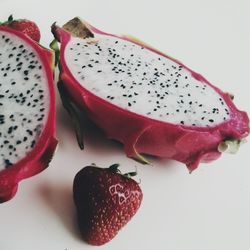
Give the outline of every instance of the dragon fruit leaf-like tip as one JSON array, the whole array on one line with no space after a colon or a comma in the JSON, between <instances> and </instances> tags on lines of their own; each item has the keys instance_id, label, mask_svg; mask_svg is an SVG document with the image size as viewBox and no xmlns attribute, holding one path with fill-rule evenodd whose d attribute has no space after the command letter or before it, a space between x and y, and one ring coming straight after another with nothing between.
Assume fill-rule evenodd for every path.
<instances>
[{"instance_id":1,"label":"dragon fruit leaf-like tip","mask_svg":"<svg viewBox=\"0 0 250 250\"><path fill-rule=\"evenodd\" d=\"M229 140L222 141L219 145L218 147L218 151L222 153L228 153L233 154L237 153L241 145L246 143L248 141L245 138L244 139L238 140L233 139Z\"/></svg>"},{"instance_id":2,"label":"dragon fruit leaf-like tip","mask_svg":"<svg viewBox=\"0 0 250 250\"><path fill-rule=\"evenodd\" d=\"M61 54L61 77L77 104L83 103L82 107L87 110L87 114L98 126L104 130L107 136L123 143L127 156L134 158L139 153L169 158L183 162L192 170L196 168L200 162L208 162L217 158L221 155L217 148L220 142L232 138L239 140L249 133L247 116L236 108L229 96L211 84L203 77L176 60L134 38L109 34L101 31L90 25L81 23L79 19L74 18L62 28L58 27L57 34L60 35L62 47ZM77 39L71 31L76 30L77 37L82 30L86 31L95 34L96 39ZM139 137L138 131L146 126L151 126L149 130ZM194 144L194 135L199 143ZM121 123L126 124L121 131ZM112 95L108 92L108 88L112 91ZM81 37L87 37L86 33ZM98 38L98 44L94 42ZM160 89L155 89L157 85Z\"/></svg>"},{"instance_id":3,"label":"dragon fruit leaf-like tip","mask_svg":"<svg viewBox=\"0 0 250 250\"><path fill-rule=\"evenodd\" d=\"M94 35L90 30L88 27L89 26L87 22L83 21L78 17L75 17L63 25L63 29L70 33L72 36L85 39L85 38L92 37L93 39Z\"/></svg>"}]
</instances>

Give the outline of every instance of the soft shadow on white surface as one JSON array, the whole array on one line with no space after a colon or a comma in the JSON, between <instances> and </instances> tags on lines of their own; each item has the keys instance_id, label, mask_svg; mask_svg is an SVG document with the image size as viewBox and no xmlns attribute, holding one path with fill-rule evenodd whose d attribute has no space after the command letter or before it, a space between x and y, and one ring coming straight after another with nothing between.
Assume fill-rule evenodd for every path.
<instances>
[{"instance_id":1,"label":"soft shadow on white surface","mask_svg":"<svg viewBox=\"0 0 250 250\"><path fill-rule=\"evenodd\" d=\"M108 139L105 135L102 130L97 127L93 122L86 118L84 122L84 125L83 129L84 133L84 148L85 149L81 150L84 154L84 150L90 150L95 153L111 157L118 153L122 155L125 159L126 157L124 151L123 146L120 142L113 140ZM58 137L62 148L64 143L68 144L69 142L74 144L80 149L78 146L73 124L69 115L62 105L60 99L58 94L57 113L57 117ZM158 167L170 169L172 170L175 165L176 167L176 161L171 160L167 159L162 159L154 156L146 155L146 159L150 162L151 166L158 168ZM135 165L143 167L144 165L138 162L134 161ZM70 137L65 140L65 136Z\"/></svg>"},{"instance_id":2,"label":"soft shadow on white surface","mask_svg":"<svg viewBox=\"0 0 250 250\"><path fill-rule=\"evenodd\" d=\"M154 166L144 166L126 158L121 145L108 139L97 129L91 126L86 131L85 148L82 152L77 144L70 118L58 99L57 130L59 142L59 147L49 168L39 175L21 183L19 191L14 199L0 207L0 250L68 250L97 249L86 245L81 239L76 225L75 208L72 200L71 187L74 175L86 164L93 162L104 167L111 163L120 162L125 170L136 165L144 194L143 204L136 217L111 243L98 249L179 250L250 250L249 229L250 221L249 142L241 148L235 156L224 155L216 162L202 165L190 175L183 164L149 157ZM250 2L246 0L174 1L166 0L144 1L90 0L61 1L7 0L0 0L0 21L5 20L11 14L18 18L28 18L37 22L41 29L43 45L48 45L53 37L50 31L50 25L56 21L61 25L74 16L80 16L102 30L119 34L131 34L182 61L188 66L203 75L220 88L235 94L236 102L240 109L245 109L250 112L248 85L250 81L249 74L250 43L249 22Z\"/></svg>"},{"instance_id":3,"label":"soft shadow on white surface","mask_svg":"<svg viewBox=\"0 0 250 250\"><path fill-rule=\"evenodd\" d=\"M37 188L36 192L43 202L46 207L53 212L55 216L69 232L76 240L82 240L78 229L76 213L75 207L73 201L73 196L71 188L61 184L53 183L49 182L45 182L40 184Z\"/></svg>"},{"instance_id":4,"label":"soft shadow on white surface","mask_svg":"<svg viewBox=\"0 0 250 250\"><path fill-rule=\"evenodd\" d=\"M95 151L105 155L106 154L110 153L114 154L114 152L123 152L123 146L118 142L111 140L107 139L102 131L93 123L89 119L84 119L84 125L83 129L84 133L84 148L82 151L83 153L85 149L91 148L91 151ZM65 144L72 143L76 145L80 149L78 146L73 124L69 115L62 105L58 94L57 114L57 118L58 138L62 140L60 140L60 145L62 146ZM66 135L69 140L64 140Z\"/></svg>"}]
</instances>

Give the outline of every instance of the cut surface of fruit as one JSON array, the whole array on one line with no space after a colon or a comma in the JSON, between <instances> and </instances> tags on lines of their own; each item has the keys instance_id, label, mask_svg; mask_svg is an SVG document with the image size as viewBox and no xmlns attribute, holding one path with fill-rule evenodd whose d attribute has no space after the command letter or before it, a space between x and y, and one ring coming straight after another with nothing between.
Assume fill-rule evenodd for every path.
<instances>
[{"instance_id":1,"label":"cut surface of fruit","mask_svg":"<svg viewBox=\"0 0 250 250\"><path fill-rule=\"evenodd\" d=\"M207 162L217 159L221 154L221 145L226 141L240 141L249 134L249 119L247 114L237 108L233 102L230 94L224 92L207 81L204 77L190 69L182 63L170 57L135 39L129 37L113 35L100 31L86 22L82 22L79 18L74 18L61 28L54 24L51 29L55 37L61 44L60 49L60 78L59 89L65 89L60 94L65 103L73 103L104 131L108 138L115 139L123 143L126 154L140 161L147 162L140 154L146 154L178 160L186 164L190 171L196 168L200 162ZM77 136L79 145L83 144ZM68 111L73 116L77 113ZM71 105L64 105L69 109ZM80 127L78 123L76 130Z\"/></svg>"},{"instance_id":2,"label":"cut surface of fruit","mask_svg":"<svg viewBox=\"0 0 250 250\"><path fill-rule=\"evenodd\" d=\"M0 26L0 149L0 196L3 201L12 198L6 193L13 193L12 190L18 183L21 179L26 178L39 172L46 168L52 156L57 143L55 137L55 99L53 79L53 68L54 58L52 52L42 47L20 31L17 31L5 26Z\"/></svg>"},{"instance_id":3,"label":"cut surface of fruit","mask_svg":"<svg viewBox=\"0 0 250 250\"><path fill-rule=\"evenodd\" d=\"M197 80L189 71L169 58L161 56L142 46L117 37L105 35L97 35L92 39L71 38L65 49L65 61L75 79L85 88L99 97L124 109L153 119L176 124L184 124L188 126L212 126L229 119L230 115L228 106L217 92L206 84ZM94 38L96 42L91 42Z\"/></svg>"},{"instance_id":4,"label":"cut surface of fruit","mask_svg":"<svg viewBox=\"0 0 250 250\"><path fill-rule=\"evenodd\" d=\"M42 62L35 50L17 36L0 30L0 58L1 66L0 77L1 81L0 90L1 116L0 127L1 139L0 169L14 164L26 155L33 149L43 130L47 121L50 102L48 84L43 84L48 81Z\"/></svg>"}]
</instances>

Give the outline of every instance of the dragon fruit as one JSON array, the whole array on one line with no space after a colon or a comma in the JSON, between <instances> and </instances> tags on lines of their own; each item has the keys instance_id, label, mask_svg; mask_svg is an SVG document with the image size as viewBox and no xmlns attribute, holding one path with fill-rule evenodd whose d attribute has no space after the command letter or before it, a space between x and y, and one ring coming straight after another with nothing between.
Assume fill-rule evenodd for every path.
<instances>
[{"instance_id":1,"label":"dragon fruit","mask_svg":"<svg viewBox=\"0 0 250 250\"><path fill-rule=\"evenodd\" d=\"M103 130L108 137L119 141L124 144L126 155L146 163L146 160L142 154L164 157L185 163L190 171L194 170L201 162L207 162L217 159L224 150L234 151L240 144L242 140L249 134L249 119L246 113L238 110L234 104L230 95L223 92L208 82L205 78L191 70L183 64L176 60L131 37L114 35L103 32L78 18L74 18L62 27L52 24L52 31L56 40L60 42L60 81L58 85L64 106L73 117L76 126L79 144L82 146L79 118L75 117L80 112L86 115Z\"/></svg>"},{"instance_id":2,"label":"dragon fruit","mask_svg":"<svg viewBox=\"0 0 250 250\"><path fill-rule=\"evenodd\" d=\"M12 198L15 194L17 190L19 182L23 179L35 175L47 167L53 155L57 142L55 138L55 97L53 79L54 55L51 51L44 48L34 41L27 35L6 25L0 25L0 149L0 202L4 202Z\"/></svg>"}]
</instances>

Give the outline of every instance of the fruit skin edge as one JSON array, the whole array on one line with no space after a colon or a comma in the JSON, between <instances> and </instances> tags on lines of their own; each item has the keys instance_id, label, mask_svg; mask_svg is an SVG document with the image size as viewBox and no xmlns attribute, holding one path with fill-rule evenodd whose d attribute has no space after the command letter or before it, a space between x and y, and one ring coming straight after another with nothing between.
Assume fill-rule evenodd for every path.
<instances>
[{"instance_id":1,"label":"fruit skin edge","mask_svg":"<svg viewBox=\"0 0 250 250\"><path fill-rule=\"evenodd\" d=\"M52 32L57 40L61 43L60 52L60 61L59 65L60 71L60 82L72 102L98 126L102 129L108 138L117 140L124 144L124 149L127 156L138 160L147 163L147 160L140 154L145 154L177 160L186 164L190 172L197 168L200 162L209 162L220 157L221 153L218 149L224 140L238 141L245 137L250 131L249 124L249 120L246 112L239 111L233 103L230 95L221 91L216 87L212 85L202 76L194 72L181 63L160 52L156 51L152 48L140 43L138 40L134 40L127 36L121 37L103 32L84 22L82 27L84 27L84 35L91 36L92 32L113 36L141 45L158 54L166 57L176 62L191 72L192 76L196 79L205 83L216 90L216 92L220 94L233 114L228 120L216 126L207 128L176 125L155 120L130 112L128 112L94 95L79 84L75 79L66 65L64 55L65 47L71 38L71 34L55 24L52 25Z\"/></svg>"},{"instance_id":2,"label":"fruit skin edge","mask_svg":"<svg viewBox=\"0 0 250 250\"><path fill-rule=\"evenodd\" d=\"M55 96L54 81L53 70L55 66L55 60L53 51L47 49L43 47L21 32L11 29L5 26L0 26L0 30L9 32L15 34L26 42L37 52L40 57L42 62L45 66L45 70L48 81L49 92L50 96L50 103L49 114L47 120L46 125L36 145L32 151L27 154L23 159L9 168L5 169L0 172L0 203L6 202L14 197L18 189L18 183L22 180L30 177L39 173L48 167L51 160L54 154L57 144L57 139L55 138L56 128L55 120L56 115Z\"/></svg>"}]
</instances>

